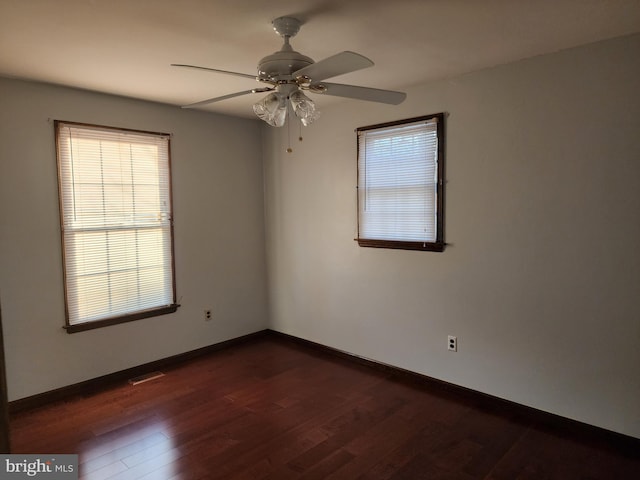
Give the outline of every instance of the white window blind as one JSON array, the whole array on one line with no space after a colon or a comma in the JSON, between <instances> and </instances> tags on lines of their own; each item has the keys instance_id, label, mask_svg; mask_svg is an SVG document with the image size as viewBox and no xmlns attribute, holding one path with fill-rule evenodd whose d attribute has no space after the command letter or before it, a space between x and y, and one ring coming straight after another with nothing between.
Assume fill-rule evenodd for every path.
<instances>
[{"instance_id":1,"label":"white window blind","mask_svg":"<svg viewBox=\"0 0 640 480\"><path fill-rule=\"evenodd\" d=\"M411 242L436 242L438 235L438 116L413 122L358 131L358 173L359 239Z\"/></svg>"},{"instance_id":2,"label":"white window blind","mask_svg":"<svg viewBox=\"0 0 640 480\"><path fill-rule=\"evenodd\" d=\"M172 251L172 218L170 192L169 139L167 135L138 132L60 122L56 122L58 162L65 274L65 288L68 326L137 314L175 304Z\"/></svg>"}]
</instances>

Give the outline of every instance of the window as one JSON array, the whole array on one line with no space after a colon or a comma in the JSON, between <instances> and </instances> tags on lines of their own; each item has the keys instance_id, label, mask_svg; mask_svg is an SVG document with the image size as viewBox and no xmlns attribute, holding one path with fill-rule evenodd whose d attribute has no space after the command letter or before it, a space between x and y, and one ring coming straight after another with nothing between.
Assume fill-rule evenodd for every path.
<instances>
[{"instance_id":1,"label":"window","mask_svg":"<svg viewBox=\"0 0 640 480\"><path fill-rule=\"evenodd\" d=\"M443 251L444 161L444 114L408 119L403 121L357 128L358 144L358 242L360 246L432 251Z\"/></svg>"},{"instance_id":2,"label":"window","mask_svg":"<svg viewBox=\"0 0 640 480\"><path fill-rule=\"evenodd\" d=\"M176 311L172 237L173 233L170 180L169 135L55 121L65 285L66 329L71 333Z\"/></svg>"}]
</instances>

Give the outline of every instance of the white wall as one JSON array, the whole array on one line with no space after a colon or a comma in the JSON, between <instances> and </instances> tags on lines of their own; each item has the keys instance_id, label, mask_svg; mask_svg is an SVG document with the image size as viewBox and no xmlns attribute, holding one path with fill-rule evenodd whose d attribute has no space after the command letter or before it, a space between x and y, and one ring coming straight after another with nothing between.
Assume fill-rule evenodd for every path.
<instances>
[{"instance_id":1,"label":"white wall","mask_svg":"<svg viewBox=\"0 0 640 480\"><path fill-rule=\"evenodd\" d=\"M512 64L410 89L408 101L397 107L350 101L325 109L322 118L305 132L305 140L286 155L286 130L262 129L257 122L69 89L0 78L0 282L10 400L14 400L225 340L268 327L594 425L640 437L640 148L640 97L636 91L640 72L640 36L636 35ZM172 148L177 284L181 307L175 314L69 335L62 330L64 311L53 128L51 118L173 133ZM442 111L448 111L447 134L446 252L432 253L360 248L353 240L356 229L355 127ZM265 167L268 279L265 270L261 154ZM446 351L446 334L458 335L459 353ZM212 307L215 321L204 323L202 309Z\"/></svg>"},{"instance_id":2,"label":"white wall","mask_svg":"<svg viewBox=\"0 0 640 480\"><path fill-rule=\"evenodd\" d=\"M264 329L268 323L264 237L263 178L259 125L255 121L182 110L175 107L63 88L0 78L0 296L2 304L9 395L12 400L50 390ZM60 236L53 123L49 119L57 119L171 133L177 293L181 307L173 314L70 335L63 331L64 313ZM204 322L204 308L212 308L213 321Z\"/></svg>"},{"instance_id":3,"label":"white wall","mask_svg":"<svg viewBox=\"0 0 640 480\"><path fill-rule=\"evenodd\" d=\"M267 216L267 247L272 328L296 336L601 427L640 438L640 94L640 36L636 35L515 63L409 89L407 102L397 107L352 101L325 109L319 122L305 130L305 142L293 145L294 154L285 154L287 131L266 128L264 137ZM438 253L361 248L353 240L356 230L356 127L443 111L450 113L446 125L446 252ZM446 349L447 334L458 336L459 351L453 354Z\"/></svg>"}]
</instances>

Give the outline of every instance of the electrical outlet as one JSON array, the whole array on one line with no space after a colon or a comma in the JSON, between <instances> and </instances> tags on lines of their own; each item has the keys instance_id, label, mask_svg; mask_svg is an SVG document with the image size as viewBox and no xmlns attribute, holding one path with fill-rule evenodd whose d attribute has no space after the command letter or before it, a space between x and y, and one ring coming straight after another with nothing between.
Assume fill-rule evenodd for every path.
<instances>
[{"instance_id":1,"label":"electrical outlet","mask_svg":"<svg viewBox=\"0 0 640 480\"><path fill-rule=\"evenodd\" d=\"M211 320L212 316L211 310L209 309L205 309L204 312L205 321L207 321Z\"/></svg>"},{"instance_id":2,"label":"electrical outlet","mask_svg":"<svg viewBox=\"0 0 640 480\"><path fill-rule=\"evenodd\" d=\"M458 337L449 335L448 338L448 350L451 351L457 352L457 338Z\"/></svg>"}]
</instances>

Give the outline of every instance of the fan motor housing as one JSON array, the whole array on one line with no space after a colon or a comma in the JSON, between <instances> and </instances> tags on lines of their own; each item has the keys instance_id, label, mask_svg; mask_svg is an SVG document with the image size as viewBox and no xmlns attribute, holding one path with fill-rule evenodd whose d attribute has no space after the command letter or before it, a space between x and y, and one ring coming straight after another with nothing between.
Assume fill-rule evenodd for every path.
<instances>
[{"instance_id":1,"label":"fan motor housing","mask_svg":"<svg viewBox=\"0 0 640 480\"><path fill-rule=\"evenodd\" d=\"M258 76L277 80L283 79L280 77L290 77L292 73L315 62L311 58L292 50L282 50L267 56L260 60L258 67Z\"/></svg>"}]
</instances>

